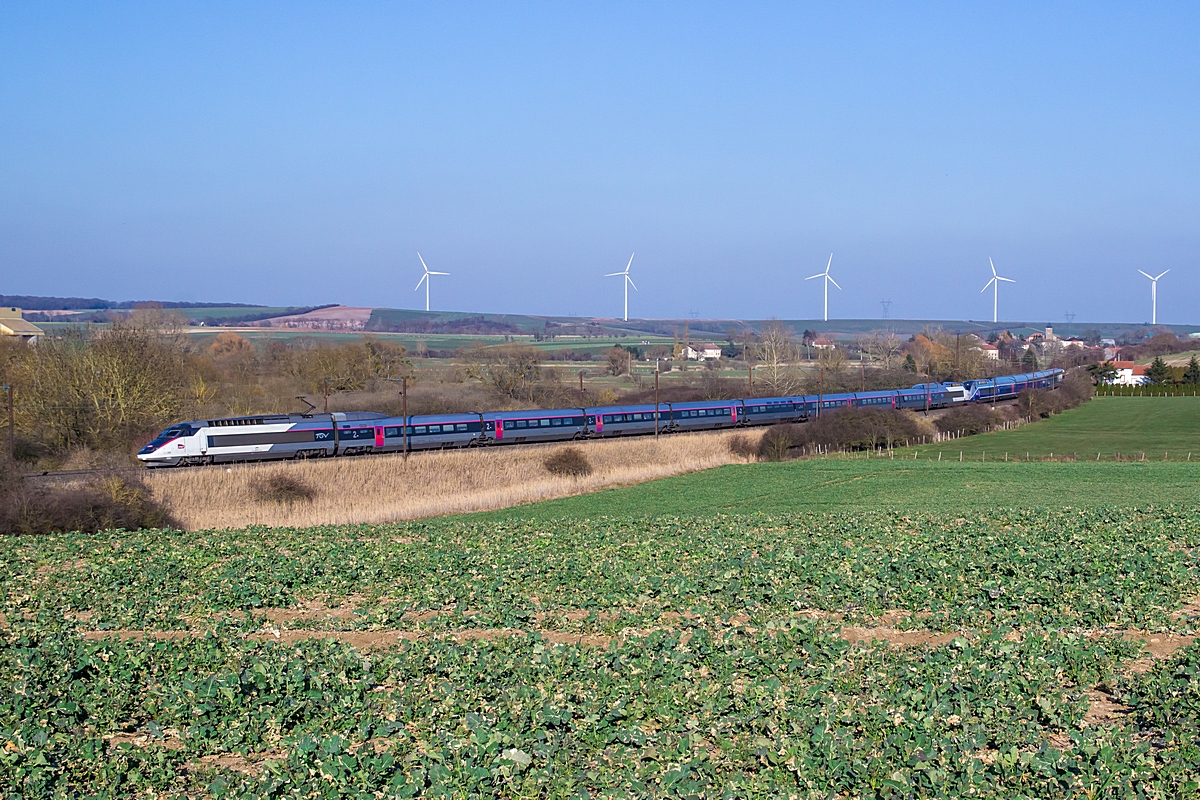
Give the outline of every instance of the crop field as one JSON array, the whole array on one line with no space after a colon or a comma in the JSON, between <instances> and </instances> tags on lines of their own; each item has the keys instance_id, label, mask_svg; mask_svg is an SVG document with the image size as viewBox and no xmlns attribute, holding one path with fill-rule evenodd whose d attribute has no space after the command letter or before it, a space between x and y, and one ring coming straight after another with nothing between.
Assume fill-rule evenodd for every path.
<instances>
[{"instance_id":1,"label":"crop field","mask_svg":"<svg viewBox=\"0 0 1200 800\"><path fill-rule=\"evenodd\" d=\"M1190 452L1193 460L1200 459L1200 397L1097 397L1079 407L1030 425L1006 431L974 436L911 449L897 455L910 457L915 449L920 459L935 458L940 451L944 459L957 459L961 450L964 457L979 460L986 453L988 460L1010 458L1065 456L1088 460L1114 460L1119 453L1122 458L1140 458L1144 452L1146 460L1167 460L1186 461Z\"/></svg>"},{"instance_id":2,"label":"crop field","mask_svg":"<svg viewBox=\"0 0 1200 800\"><path fill-rule=\"evenodd\" d=\"M406 797L1193 797L1200 788L1200 644L1200 510L1169 487L1195 485L1196 468L1186 464L943 464L818 460L727 468L611 492L498 512L391 525L74 535L1 539L5 623L0 678L12 690L0 697L0 782L11 796ZM921 482L945 485L982 480L1020 484L1003 508L965 490L925 511L898 502ZM1069 487L1085 481L1084 467L1131 490L1108 506ZM724 473L743 476L736 493L716 496L706 478ZM833 510L802 510L805 492L824 492ZM756 474L769 486L753 495Z\"/></svg>"}]
</instances>

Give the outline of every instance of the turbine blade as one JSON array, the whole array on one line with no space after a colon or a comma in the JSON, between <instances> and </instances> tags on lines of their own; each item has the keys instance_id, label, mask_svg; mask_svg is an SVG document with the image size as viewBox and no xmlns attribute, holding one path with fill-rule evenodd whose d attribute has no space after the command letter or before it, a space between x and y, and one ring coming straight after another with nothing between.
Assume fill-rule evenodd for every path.
<instances>
[{"instance_id":1,"label":"turbine blade","mask_svg":"<svg viewBox=\"0 0 1200 800\"><path fill-rule=\"evenodd\" d=\"M427 266L423 260L420 253L418 251L418 257L426 273L430 272L429 271Z\"/></svg>"},{"instance_id":2,"label":"turbine blade","mask_svg":"<svg viewBox=\"0 0 1200 800\"><path fill-rule=\"evenodd\" d=\"M981 290L981 294L982 293L987 290L986 289L991 287L994 282L995 284L995 277L987 283Z\"/></svg>"},{"instance_id":3,"label":"turbine blade","mask_svg":"<svg viewBox=\"0 0 1200 800\"><path fill-rule=\"evenodd\" d=\"M841 291L841 288L833 278L827 275L826 274L827 279L837 288Z\"/></svg>"},{"instance_id":4,"label":"turbine blade","mask_svg":"<svg viewBox=\"0 0 1200 800\"><path fill-rule=\"evenodd\" d=\"M631 256L626 268L625 269L623 273L628 274L630 268L634 257L635 253L631 253Z\"/></svg>"},{"instance_id":5,"label":"turbine blade","mask_svg":"<svg viewBox=\"0 0 1200 800\"><path fill-rule=\"evenodd\" d=\"M611 273L603 275L606 277L619 276L627 274L623 272L618 272L616 273Z\"/></svg>"},{"instance_id":6,"label":"turbine blade","mask_svg":"<svg viewBox=\"0 0 1200 800\"><path fill-rule=\"evenodd\" d=\"M626 279L633 288L637 291L637 287L636 286L630 277L626 274Z\"/></svg>"},{"instance_id":7,"label":"turbine blade","mask_svg":"<svg viewBox=\"0 0 1200 800\"><path fill-rule=\"evenodd\" d=\"M989 257L989 263L991 267L994 276L998 275L997 274L991 257Z\"/></svg>"},{"instance_id":8,"label":"turbine blade","mask_svg":"<svg viewBox=\"0 0 1200 800\"><path fill-rule=\"evenodd\" d=\"M1011 282L1015 282L1015 280L1013 279L1006 278L1004 277L996 276L996 279L1000 281Z\"/></svg>"},{"instance_id":9,"label":"turbine blade","mask_svg":"<svg viewBox=\"0 0 1200 800\"><path fill-rule=\"evenodd\" d=\"M451 274L447 272L431 271L427 274L434 275L448 275Z\"/></svg>"},{"instance_id":10,"label":"turbine blade","mask_svg":"<svg viewBox=\"0 0 1200 800\"><path fill-rule=\"evenodd\" d=\"M1136 270L1144 276L1153 281L1155 278L1144 271L1140 269Z\"/></svg>"},{"instance_id":11,"label":"turbine blade","mask_svg":"<svg viewBox=\"0 0 1200 800\"><path fill-rule=\"evenodd\" d=\"M833 255L832 251L826 266L825 274L828 274L831 264Z\"/></svg>"},{"instance_id":12,"label":"turbine blade","mask_svg":"<svg viewBox=\"0 0 1200 800\"><path fill-rule=\"evenodd\" d=\"M1168 272L1171 270L1169 269L1161 273L1156 277L1154 278L1155 282Z\"/></svg>"},{"instance_id":13,"label":"turbine blade","mask_svg":"<svg viewBox=\"0 0 1200 800\"><path fill-rule=\"evenodd\" d=\"M811 280L817 278L825 277L827 273L819 273L819 274L807 277L805 280Z\"/></svg>"},{"instance_id":14,"label":"turbine blade","mask_svg":"<svg viewBox=\"0 0 1200 800\"><path fill-rule=\"evenodd\" d=\"M414 289L414 291L418 290L422 284L426 281L429 273L427 271L422 277Z\"/></svg>"}]
</instances>

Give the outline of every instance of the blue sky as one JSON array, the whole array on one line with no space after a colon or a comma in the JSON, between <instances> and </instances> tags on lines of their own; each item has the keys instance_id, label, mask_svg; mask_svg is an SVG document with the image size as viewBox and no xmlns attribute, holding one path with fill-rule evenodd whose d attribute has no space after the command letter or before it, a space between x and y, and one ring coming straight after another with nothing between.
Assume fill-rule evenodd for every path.
<instances>
[{"instance_id":1,"label":"blue sky","mask_svg":"<svg viewBox=\"0 0 1200 800\"><path fill-rule=\"evenodd\" d=\"M0 4L0 293L420 308L418 249L432 268L453 273L433 285L434 307L458 310L617 316L621 310L620 280L604 279L635 252L631 316L814 317L821 311L820 281L802 281L832 261L831 317L878 317L880 299L891 298L893 318L990 319L989 255L1016 284L1002 286L1001 318L1041 321L1149 319L1150 283L1135 272L1172 270L1160 284L1159 322L1200 322L1200 4L602 3L440 4L172 3Z\"/></svg>"}]
</instances>

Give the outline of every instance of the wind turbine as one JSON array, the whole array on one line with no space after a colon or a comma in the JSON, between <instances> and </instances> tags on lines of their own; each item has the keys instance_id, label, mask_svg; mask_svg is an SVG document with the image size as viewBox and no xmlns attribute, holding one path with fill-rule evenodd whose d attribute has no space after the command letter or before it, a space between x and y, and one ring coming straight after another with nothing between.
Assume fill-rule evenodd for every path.
<instances>
[{"instance_id":1,"label":"wind turbine","mask_svg":"<svg viewBox=\"0 0 1200 800\"><path fill-rule=\"evenodd\" d=\"M1170 270L1169 269L1161 273L1157 276L1152 276L1145 272L1139 269L1140 273L1152 281L1152 325L1156 325L1157 305L1157 298L1156 293L1157 285L1157 281Z\"/></svg>"},{"instance_id":2,"label":"wind turbine","mask_svg":"<svg viewBox=\"0 0 1200 800\"><path fill-rule=\"evenodd\" d=\"M831 253L826 269L823 273L811 276L804 280L809 280L819 278L824 278L824 321L828 321L828 284L832 282L834 286L840 290L841 288L829 274L833 254Z\"/></svg>"},{"instance_id":3,"label":"wind turbine","mask_svg":"<svg viewBox=\"0 0 1200 800\"><path fill-rule=\"evenodd\" d=\"M631 257L624 271L615 273L606 274L605 277L624 276L624 321L628 322L628 287L632 285L636 292L637 288L629 275L630 267L635 254L631 253Z\"/></svg>"},{"instance_id":4,"label":"wind turbine","mask_svg":"<svg viewBox=\"0 0 1200 800\"><path fill-rule=\"evenodd\" d=\"M1012 279L998 276L991 258L989 256L989 262L994 277L982 288L981 293L985 292L987 288L992 287L994 292L993 313L993 324L998 321L997 313L998 307L998 286L1000 281L1009 282L1016 282Z\"/></svg>"},{"instance_id":5,"label":"wind turbine","mask_svg":"<svg viewBox=\"0 0 1200 800\"><path fill-rule=\"evenodd\" d=\"M430 271L418 251L418 257L424 269L424 274L414 289L414 291L419 290L420 286L424 283L426 287L426 305L425 309L428 313L430 309L429 292L429 286L430 282L429 277L432 275L450 275L446 272Z\"/></svg>"}]
</instances>

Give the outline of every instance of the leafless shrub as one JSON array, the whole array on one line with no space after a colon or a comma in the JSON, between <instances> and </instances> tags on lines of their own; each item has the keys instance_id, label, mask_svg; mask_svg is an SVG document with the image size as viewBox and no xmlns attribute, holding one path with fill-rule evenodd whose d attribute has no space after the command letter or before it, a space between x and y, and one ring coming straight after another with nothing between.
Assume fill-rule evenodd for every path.
<instances>
[{"instance_id":1,"label":"leafless shrub","mask_svg":"<svg viewBox=\"0 0 1200 800\"><path fill-rule=\"evenodd\" d=\"M249 487L253 497L257 502L270 503L291 504L310 501L316 496L316 492L306 483L297 477L290 474L281 472L263 476L257 476L251 480Z\"/></svg>"},{"instance_id":2,"label":"leafless shrub","mask_svg":"<svg viewBox=\"0 0 1200 800\"><path fill-rule=\"evenodd\" d=\"M790 449L798 444L798 427L793 425L774 425L766 432L760 441L757 454L762 461L777 462L787 460Z\"/></svg>"},{"instance_id":3,"label":"leafless shrub","mask_svg":"<svg viewBox=\"0 0 1200 800\"><path fill-rule=\"evenodd\" d=\"M751 442L749 437L743 434L737 434L730 437L728 441L729 452L736 456L743 458L754 458L758 456L758 446Z\"/></svg>"},{"instance_id":4,"label":"leafless shrub","mask_svg":"<svg viewBox=\"0 0 1200 800\"><path fill-rule=\"evenodd\" d=\"M542 464L550 474L559 476L583 477L592 474L592 467L582 450L577 447L569 447L559 450L545 459Z\"/></svg>"},{"instance_id":5,"label":"leafless shrub","mask_svg":"<svg viewBox=\"0 0 1200 800\"><path fill-rule=\"evenodd\" d=\"M891 409L849 408L819 415L798 429L793 436L796 446L817 446L828 449L860 450L894 446L917 438L923 432L912 413Z\"/></svg>"},{"instance_id":6,"label":"leafless shrub","mask_svg":"<svg viewBox=\"0 0 1200 800\"><path fill-rule=\"evenodd\" d=\"M62 486L32 487L24 484L16 465L6 459L0 467L0 534L36 535L72 531L91 532L112 529L160 528L174 526L174 521L161 505L153 499L136 472L107 472L80 484Z\"/></svg>"},{"instance_id":7,"label":"leafless shrub","mask_svg":"<svg viewBox=\"0 0 1200 800\"><path fill-rule=\"evenodd\" d=\"M981 405L955 407L934 421L935 426L940 432L960 431L965 435L973 435L984 432L1001 421L1000 415L991 408Z\"/></svg>"}]
</instances>

